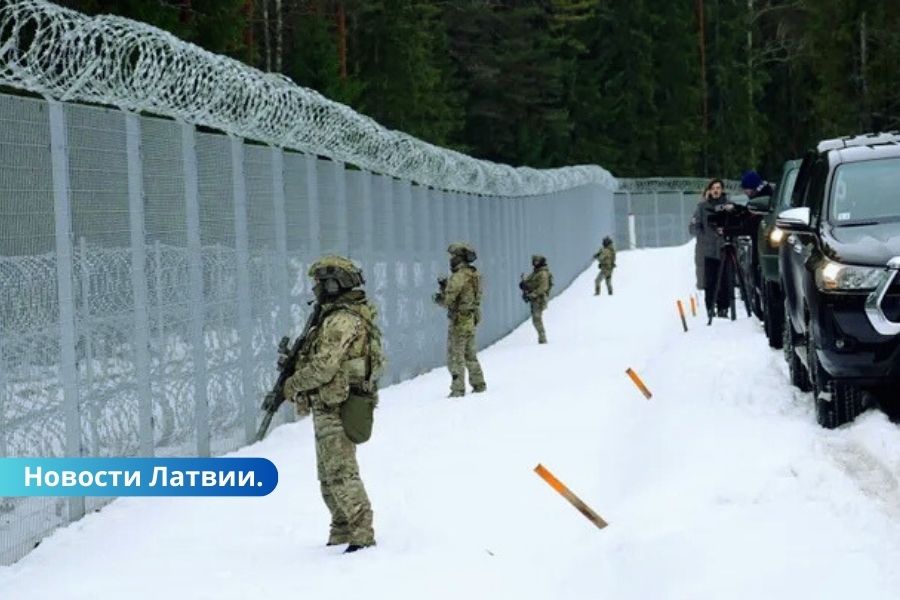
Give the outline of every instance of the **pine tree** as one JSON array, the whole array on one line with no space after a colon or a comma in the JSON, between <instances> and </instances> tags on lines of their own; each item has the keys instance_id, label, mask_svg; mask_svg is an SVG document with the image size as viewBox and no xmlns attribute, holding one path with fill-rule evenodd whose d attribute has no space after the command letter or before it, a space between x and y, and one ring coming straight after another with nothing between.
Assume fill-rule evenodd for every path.
<instances>
[{"instance_id":1,"label":"pine tree","mask_svg":"<svg viewBox=\"0 0 900 600\"><path fill-rule=\"evenodd\" d=\"M352 41L349 51L350 75L358 80L361 90L357 104L358 109L389 127L400 130L435 144L444 145L453 140L462 125L463 114L454 85L455 77L447 55L447 39L441 14L433 0L359 0L354 8Z\"/></svg>"}]
</instances>

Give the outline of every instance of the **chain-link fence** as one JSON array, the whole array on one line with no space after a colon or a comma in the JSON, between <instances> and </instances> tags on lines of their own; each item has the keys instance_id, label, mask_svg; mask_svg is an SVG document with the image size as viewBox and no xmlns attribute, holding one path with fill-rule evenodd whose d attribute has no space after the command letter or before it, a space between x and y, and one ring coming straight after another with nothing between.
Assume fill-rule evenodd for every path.
<instances>
[{"instance_id":1,"label":"chain-link fence","mask_svg":"<svg viewBox=\"0 0 900 600\"><path fill-rule=\"evenodd\" d=\"M345 164L196 129L193 125L110 109L0 95L0 457L47 456L217 455L248 443L257 427L261 397L274 378L276 344L281 335L300 333L311 294L305 269L321 253L345 253L363 265L369 293L379 308L389 366L383 385L409 378L444 363L446 316L431 300L437 277L447 271L447 244L467 240L477 247L486 289L481 347L499 339L527 317L516 286L520 272L528 270L532 252L547 255L561 290L588 264L600 238L613 229L612 191L594 183L545 195L504 197L444 191L350 167ZM52 529L100 506L105 499L1 498L0 503L0 564L16 560Z\"/></svg>"},{"instance_id":2,"label":"chain-link fence","mask_svg":"<svg viewBox=\"0 0 900 600\"><path fill-rule=\"evenodd\" d=\"M708 180L700 178L644 178L640 179L618 179L619 185L615 193L615 240L620 248L666 247L687 243L691 238L688 230L689 224ZM739 181L725 181L725 190L730 193L739 192Z\"/></svg>"}]
</instances>

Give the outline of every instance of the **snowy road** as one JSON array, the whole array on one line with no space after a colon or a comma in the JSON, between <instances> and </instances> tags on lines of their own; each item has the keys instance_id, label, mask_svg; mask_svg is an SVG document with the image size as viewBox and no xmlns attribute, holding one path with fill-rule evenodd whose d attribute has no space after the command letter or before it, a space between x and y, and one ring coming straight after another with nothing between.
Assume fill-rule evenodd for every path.
<instances>
[{"instance_id":1,"label":"snowy road","mask_svg":"<svg viewBox=\"0 0 900 600\"><path fill-rule=\"evenodd\" d=\"M675 298L687 299L693 279L692 249L684 248L620 253L615 296L592 297L592 269L550 306L545 318L550 345L538 346L529 323L481 355L489 387L487 394L447 400L448 376L442 369L383 391L373 440L360 448L361 470L373 503L378 547L345 557L338 548L324 548L328 519L316 483L311 422L277 428L266 441L236 454L271 458L280 470L279 486L271 496L259 499L122 499L56 533L18 564L0 569L0 599L55 599L431 598L704 599L900 599L900 430L879 413L867 412L851 425L830 433L816 427L810 398L787 385L781 354L768 348L756 320L718 321L712 327L690 318L691 332L683 333L674 308ZM531 471L541 461L611 524L598 531ZM623 372L634 367L655 395L645 401Z\"/></svg>"}]
</instances>

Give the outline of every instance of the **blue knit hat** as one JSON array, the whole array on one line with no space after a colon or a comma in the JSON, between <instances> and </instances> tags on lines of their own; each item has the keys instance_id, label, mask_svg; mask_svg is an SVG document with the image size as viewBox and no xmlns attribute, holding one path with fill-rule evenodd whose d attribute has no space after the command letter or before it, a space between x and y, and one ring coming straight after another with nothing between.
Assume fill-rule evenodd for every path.
<instances>
[{"instance_id":1,"label":"blue knit hat","mask_svg":"<svg viewBox=\"0 0 900 600\"><path fill-rule=\"evenodd\" d=\"M752 170L743 173L741 180L741 189L748 189L757 190L763 183L763 179L756 171Z\"/></svg>"}]
</instances>

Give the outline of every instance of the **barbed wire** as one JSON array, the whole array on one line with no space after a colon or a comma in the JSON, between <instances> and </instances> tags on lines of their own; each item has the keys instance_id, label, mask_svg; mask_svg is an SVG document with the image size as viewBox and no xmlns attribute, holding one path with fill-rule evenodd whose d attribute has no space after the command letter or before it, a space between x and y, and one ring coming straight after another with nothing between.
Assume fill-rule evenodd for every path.
<instances>
[{"instance_id":1,"label":"barbed wire","mask_svg":"<svg viewBox=\"0 0 900 600\"><path fill-rule=\"evenodd\" d=\"M281 75L262 72L230 58L209 52L148 25L117 16L90 17L42 0L4 0L0 5L0 83L63 101L83 101L115 106L125 110L161 115L186 122L212 127L227 133L344 162L369 170L441 189L488 195L516 196L546 194L592 183L614 189L617 181L607 170L593 164L551 169L517 168L471 157L390 129Z\"/></svg>"},{"instance_id":2,"label":"barbed wire","mask_svg":"<svg viewBox=\"0 0 900 600\"><path fill-rule=\"evenodd\" d=\"M622 178L616 179L619 185L616 191L621 192L644 193L657 191L662 192L695 192L699 194L703 191L710 180L706 178L674 177L654 177L652 178ZM724 180L725 190L730 193L736 193L740 191L740 182L735 180Z\"/></svg>"}]
</instances>

